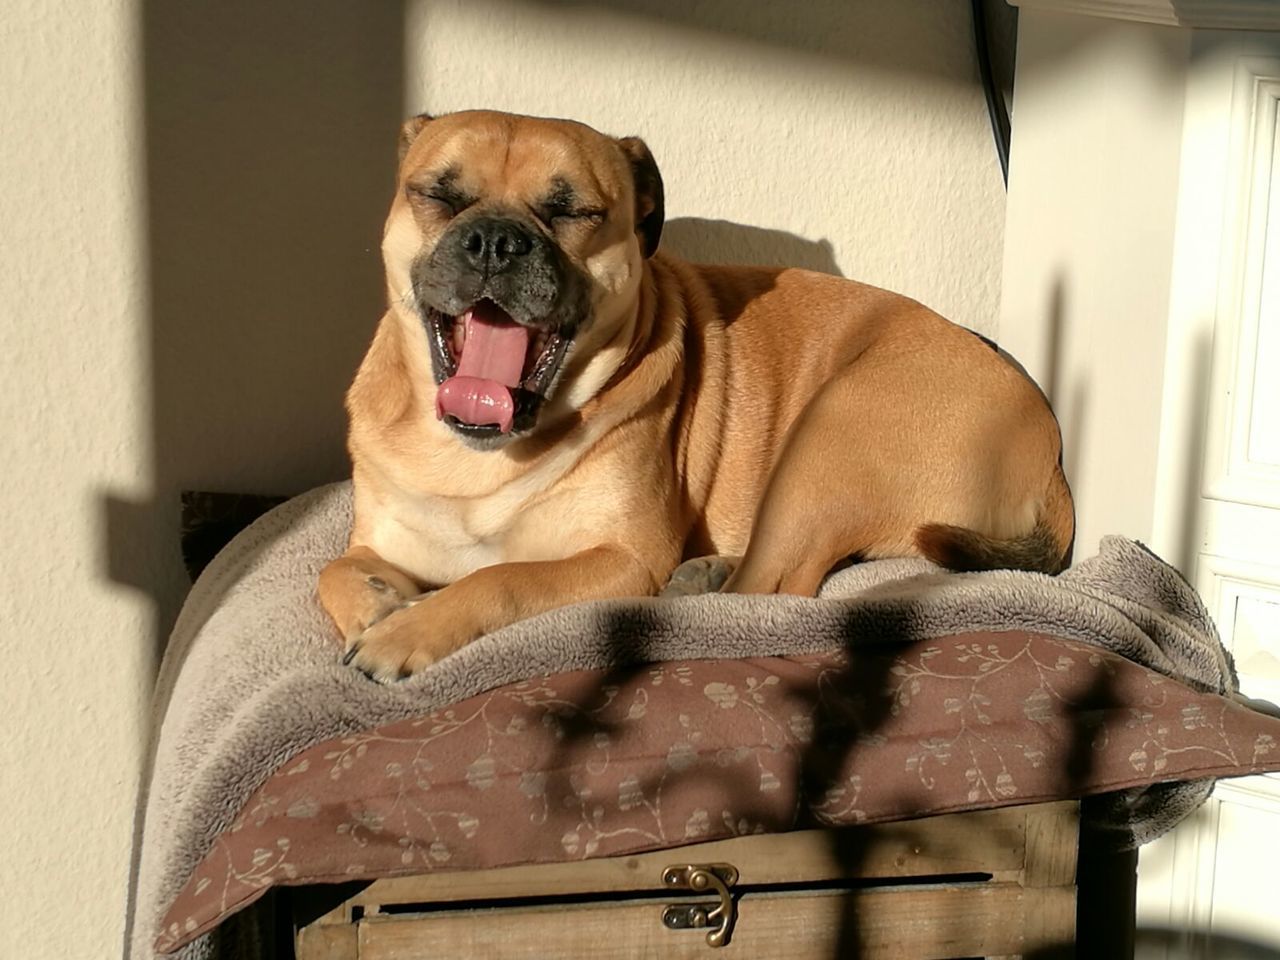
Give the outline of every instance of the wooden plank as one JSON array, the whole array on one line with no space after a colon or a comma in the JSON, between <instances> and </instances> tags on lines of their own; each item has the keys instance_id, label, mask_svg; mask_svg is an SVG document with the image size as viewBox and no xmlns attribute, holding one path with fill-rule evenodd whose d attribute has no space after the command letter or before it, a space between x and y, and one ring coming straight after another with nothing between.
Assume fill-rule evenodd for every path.
<instances>
[{"instance_id":1,"label":"wooden plank","mask_svg":"<svg viewBox=\"0 0 1280 960\"><path fill-rule=\"evenodd\" d=\"M1027 819L1026 836L1026 863L1020 880L1026 891L1026 908L1024 928L1024 953L1047 956L1076 956L1074 948L1077 916L1077 891L1075 886L1079 843L1079 801L1064 802L1024 807Z\"/></svg>"},{"instance_id":2,"label":"wooden plank","mask_svg":"<svg viewBox=\"0 0 1280 960\"><path fill-rule=\"evenodd\" d=\"M430 874L376 881L349 902L370 909L380 905L536 896L660 890L661 869L675 863L730 862L740 869L739 885L830 881L850 878L898 878L990 872L1008 880L1020 875L1025 863L1027 811L1032 807L1013 807L851 828L852 834L818 830L741 837L628 856L574 862ZM1039 805L1052 808L1073 807L1075 803Z\"/></svg>"},{"instance_id":3,"label":"wooden plank","mask_svg":"<svg viewBox=\"0 0 1280 960\"><path fill-rule=\"evenodd\" d=\"M855 942L860 960L939 960L960 956L1013 955L1023 954L1023 930L1027 901L1023 890L1015 884L977 883L957 886L886 888L845 893L743 895L739 903L739 917L730 943L715 954L729 960L733 957L831 958ZM665 899L658 899L572 907L450 911L436 914L388 915L359 922L360 960L417 960L426 956L496 960L542 960L550 955L565 960L584 960L601 956L650 957L666 960L707 960L705 931L670 931L660 923Z\"/></svg>"},{"instance_id":4,"label":"wooden plank","mask_svg":"<svg viewBox=\"0 0 1280 960\"><path fill-rule=\"evenodd\" d=\"M1026 954L1044 957L1076 956L1076 888L1072 886L1025 888L1024 905L1023 950ZM1081 952L1077 955L1096 960L1096 955Z\"/></svg>"},{"instance_id":5,"label":"wooden plank","mask_svg":"<svg viewBox=\"0 0 1280 960\"><path fill-rule=\"evenodd\" d=\"M296 960L358 960L358 927L352 923L334 924L318 922L297 930L294 947Z\"/></svg>"},{"instance_id":6,"label":"wooden plank","mask_svg":"<svg viewBox=\"0 0 1280 960\"><path fill-rule=\"evenodd\" d=\"M1026 861L1023 883L1029 887L1056 887L1075 884L1079 841L1079 805L1077 800L1052 804L1043 804L1021 808L1026 814Z\"/></svg>"},{"instance_id":7,"label":"wooden plank","mask_svg":"<svg viewBox=\"0 0 1280 960\"><path fill-rule=\"evenodd\" d=\"M349 899L343 899L351 885L295 887L287 899L294 926L294 955L297 960L354 960L357 956L357 932L353 922L355 908Z\"/></svg>"}]
</instances>

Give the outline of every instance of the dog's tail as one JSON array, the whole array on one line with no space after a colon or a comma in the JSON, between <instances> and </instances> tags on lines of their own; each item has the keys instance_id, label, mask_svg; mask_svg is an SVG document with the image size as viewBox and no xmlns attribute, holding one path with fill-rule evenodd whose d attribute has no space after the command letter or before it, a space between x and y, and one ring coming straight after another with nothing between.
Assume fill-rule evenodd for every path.
<instances>
[{"instance_id":1,"label":"dog's tail","mask_svg":"<svg viewBox=\"0 0 1280 960\"><path fill-rule=\"evenodd\" d=\"M1069 566L1072 558L1074 535L1074 510L1068 486L1059 466L1055 472L1033 529L1022 537L1006 539L993 538L967 528L943 524L926 524L917 529L914 536L916 547L924 557L941 566L956 571L970 571L1000 569L1018 569L1056 574Z\"/></svg>"}]
</instances>

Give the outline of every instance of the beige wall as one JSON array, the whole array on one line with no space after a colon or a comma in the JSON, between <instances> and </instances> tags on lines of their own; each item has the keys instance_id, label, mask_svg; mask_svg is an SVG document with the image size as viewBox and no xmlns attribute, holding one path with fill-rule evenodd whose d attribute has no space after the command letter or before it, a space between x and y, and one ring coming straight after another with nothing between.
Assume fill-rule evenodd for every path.
<instances>
[{"instance_id":1,"label":"beige wall","mask_svg":"<svg viewBox=\"0 0 1280 960\"><path fill-rule=\"evenodd\" d=\"M135 784L146 733L147 700L154 665L151 608L145 596L108 580L104 496L147 496L150 454L143 190L137 85L140 47L129 2L71 4L29 0L19 17L6 10L0 36L0 246L1 422L4 431L3 552L0 556L3 700L10 723L0 778L5 814L0 820L0 952L33 960L86 960L119 955L123 927Z\"/></svg>"},{"instance_id":2,"label":"beige wall","mask_svg":"<svg viewBox=\"0 0 1280 960\"><path fill-rule=\"evenodd\" d=\"M2 364L0 415L7 448L0 606L5 662L3 695L19 721L5 756L1 927L27 960L90 960L121 953L136 784L149 733L146 703L167 622L183 589L177 551L177 491L189 487L290 493L343 473L341 393L380 310L376 238L391 185L396 121L408 109L482 105L578 117L608 130L645 135L667 174L671 242L699 256L800 263L892 286L986 332L995 330L1004 201L972 55L964 0L887 0L804 4L624 0L604 5L486 0L361 4L332 0L295 4L177 4L164 0L105 0L87 5L30 0L0 28L0 191Z\"/></svg>"},{"instance_id":3,"label":"beige wall","mask_svg":"<svg viewBox=\"0 0 1280 960\"><path fill-rule=\"evenodd\" d=\"M893 288L988 334L996 329L1003 230L1003 190L973 56L968 3L961 0L817 0L805 4L692 0L621 0L592 4L506 0L409 0L407 105L414 109L444 111L480 106L579 119L617 135L638 134L646 138L665 176L668 218L676 218L666 241L698 257L798 262ZM726 221L752 230L688 222L682 217Z\"/></svg>"},{"instance_id":4,"label":"beige wall","mask_svg":"<svg viewBox=\"0 0 1280 960\"><path fill-rule=\"evenodd\" d=\"M340 0L271 4L240 0L209 4L116 0L80 4L33 0L0 13L0 343L0 416L5 442L0 608L5 666L0 684L13 718L0 775L5 814L0 825L0 956L37 960L104 960L122 955L137 786L150 732L148 701L166 630L186 584L179 553L179 491L186 488L292 493L346 473L341 396L382 308L377 239L393 179L396 130L401 110L403 13L395 1L366 5Z\"/></svg>"},{"instance_id":5,"label":"beige wall","mask_svg":"<svg viewBox=\"0 0 1280 960\"><path fill-rule=\"evenodd\" d=\"M1049 392L1063 429L1066 470L1077 502L1077 558L1093 555L1103 534L1117 533L1149 541L1154 528L1164 360L1182 138L1185 72L1190 55L1190 30L1026 10L1020 17L1001 320L1001 342Z\"/></svg>"}]
</instances>

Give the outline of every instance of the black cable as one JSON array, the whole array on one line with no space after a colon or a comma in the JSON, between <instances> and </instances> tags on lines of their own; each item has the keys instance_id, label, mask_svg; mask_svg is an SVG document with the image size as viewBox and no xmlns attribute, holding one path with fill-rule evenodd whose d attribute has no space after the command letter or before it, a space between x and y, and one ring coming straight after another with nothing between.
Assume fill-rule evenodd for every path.
<instances>
[{"instance_id":1,"label":"black cable","mask_svg":"<svg viewBox=\"0 0 1280 960\"><path fill-rule=\"evenodd\" d=\"M1010 122L1008 112L1002 96L996 88L990 56L983 0L970 0L977 57L989 118L1004 182L1007 189L1010 139Z\"/></svg>"}]
</instances>

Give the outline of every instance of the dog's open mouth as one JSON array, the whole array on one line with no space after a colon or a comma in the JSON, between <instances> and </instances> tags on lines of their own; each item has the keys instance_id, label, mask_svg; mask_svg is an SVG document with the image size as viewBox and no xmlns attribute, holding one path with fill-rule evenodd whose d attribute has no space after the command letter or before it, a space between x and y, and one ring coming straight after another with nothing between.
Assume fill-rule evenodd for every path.
<instances>
[{"instance_id":1,"label":"dog's open mouth","mask_svg":"<svg viewBox=\"0 0 1280 960\"><path fill-rule=\"evenodd\" d=\"M565 336L519 324L492 301L482 300L456 317L432 311L427 319L439 383L436 401L437 416L465 434L476 436L510 433L531 426L539 407L553 385L569 342Z\"/></svg>"}]
</instances>

